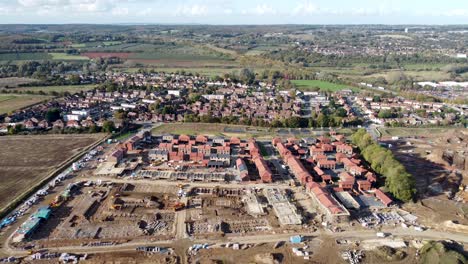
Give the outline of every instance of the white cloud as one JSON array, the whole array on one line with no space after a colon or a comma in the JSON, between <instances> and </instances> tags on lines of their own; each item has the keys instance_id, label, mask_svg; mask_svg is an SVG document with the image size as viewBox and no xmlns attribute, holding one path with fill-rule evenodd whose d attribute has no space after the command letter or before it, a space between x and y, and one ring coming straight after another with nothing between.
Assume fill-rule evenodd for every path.
<instances>
[{"instance_id":1,"label":"white cloud","mask_svg":"<svg viewBox=\"0 0 468 264\"><path fill-rule=\"evenodd\" d=\"M29 8L35 7L48 6L55 6L60 5L67 4L68 1L64 0L18 0L19 5Z\"/></svg>"},{"instance_id":2,"label":"white cloud","mask_svg":"<svg viewBox=\"0 0 468 264\"><path fill-rule=\"evenodd\" d=\"M319 7L309 1L304 1L300 3L299 3L295 9L294 7L292 14L295 15L308 15L313 14L321 12L320 11Z\"/></svg>"},{"instance_id":3,"label":"white cloud","mask_svg":"<svg viewBox=\"0 0 468 264\"><path fill-rule=\"evenodd\" d=\"M113 8L111 12L113 14L111 15L118 16L125 16L129 14L129 9L124 7L115 7L117 8Z\"/></svg>"},{"instance_id":4,"label":"white cloud","mask_svg":"<svg viewBox=\"0 0 468 264\"><path fill-rule=\"evenodd\" d=\"M278 13L277 10L270 5L264 4L258 4L255 8L249 9L244 9L240 11L240 14L245 15L257 15L261 16L266 15L274 15Z\"/></svg>"},{"instance_id":5,"label":"white cloud","mask_svg":"<svg viewBox=\"0 0 468 264\"><path fill-rule=\"evenodd\" d=\"M147 16L153 13L153 9L151 8L146 8L148 9L141 10L137 12L137 15L140 16Z\"/></svg>"},{"instance_id":6,"label":"white cloud","mask_svg":"<svg viewBox=\"0 0 468 264\"><path fill-rule=\"evenodd\" d=\"M443 13L443 15L447 16L451 16L451 17L455 16L468 17L468 9L452 9L454 10L450 10Z\"/></svg>"},{"instance_id":7,"label":"white cloud","mask_svg":"<svg viewBox=\"0 0 468 264\"><path fill-rule=\"evenodd\" d=\"M177 16L200 16L207 15L209 11L209 10L208 6L204 5L192 4L194 5L179 5L176 9L174 14Z\"/></svg>"},{"instance_id":8,"label":"white cloud","mask_svg":"<svg viewBox=\"0 0 468 264\"><path fill-rule=\"evenodd\" d=\"M0 7L0 13L1 15L8 14L10 11L8 8L4 7Z\"/></svg>"},{"instance_id":9,"label":"white cloud","mask_svg":"<svg viewBox=\"0 0 468 264\"><path fill-rule=\"evenodd\" d=\"M257 5L255 9L253 11L254 14L261 15L273 15L277 13L276 8L275 10L272 6L265 4L260 4L262 5Z\"/></svg>"},{"instance_id":10,"label":"white cloud","mask_svg":"<svg viewBox=\"0 0 468 264\"><path fill-rule=\"evenodd\" d=\"M18 5L27 9L33 9L37 12L46 12L54 10L59 11L88 12L87 13L99 12L103 12L112 10L113 8L117 8L119 3L123 3L128 1L108 0L18 0Z\"/></svg>"},{"instance_id":11,"label":"white cloud","mask_svg":"<svg viewBox=\"0 0 468 264\"><path fill-rule=\"evenodd\" d=\"M379 14L379 11L375 10L376 9L366 8L353 8L349 13L354 16L368 16L375 15Z\"/></svg>"}]
</instances>

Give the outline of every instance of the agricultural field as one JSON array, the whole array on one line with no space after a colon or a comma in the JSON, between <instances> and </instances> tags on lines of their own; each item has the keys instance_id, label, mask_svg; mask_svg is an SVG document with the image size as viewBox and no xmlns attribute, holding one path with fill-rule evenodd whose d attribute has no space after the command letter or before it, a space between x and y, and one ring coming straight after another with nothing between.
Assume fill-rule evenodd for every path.
<instances>
[{"instance_id":1,"label":"agricultural field","mask_svg":"<svg viewBox=\"0 0 468 264\"><path fill-rule=\"evenodd\" d=\"M186 73L190 73L195 74L197 73L203 76L213 77L216 76L222 76L223 74L234 73L238 74L241 69L239 68L229 68L215 67L217 68L211 67L167 67L162 66L160 67L156 66L152 67L150 66L144 69L148 71L153 70L159 72L164 72L169 73L185 71ZM135 73L142 68L128 67L130 68L113 68L114 71L120 72Z\"/></svg>"},{"instance_id":2,"label":"agricultural field","mask_svg":"<svg viewBox=\"0 0 468 264\"><path fill-rule=\"evenodd\" d=\"M450 80L450 73L445 72L441 71L433 70L428 71L424 70L406 70L402 72L405 76L411 77L416 81L439 81ZM369 79L375 79L381 77L385 78L388 82L392 79L391 75L395 73L393 72L400 72L395 70L393 71L383 71L369 75L364 76L364 78Z\"/></svg>"},{"instance_id":3,"label":"agricultural field","mask_svg":"<svg viewBox=\"0 0 468 264\"><path fill-rule=\"evenodd\" d=\"M118 45L122 43L121 41L105 41L101 42L96 42L78 43L74 43L70 45L70 47L75 48L81 49L82 48L93 48L93 47L97 48L111 46Z\"/></svg>"},{"instance_id":4,"label":"agricultural field","mask_svg":"<svg viewBox=\"0 0 468 264\"><path fill-rule=\"evenodd\" d=\"M0 145L3 149L0 153L0 179L2 183L0 187L0 208L5 208L15 197L19 197L30 188L46 178L51 172L60 167L60 164L84 150L89 146L106 136L103 134L90 134L86 135L52 135L18 136L10 136L0 137Z\"/></svg>"},{"instance_id":5,"label":"agricultural field","mask_svg":"<svg viewBox=\"0 0 468 264\"><path fill-rule=\"evenodd\" d=\"M52 57L50 54L43 52L45 53L39 53L35 52L33 53L6 53L0 54L0 61L18 61L37 60L45 60L52 59Z\"/></svg>"},{"instance_id":6,"label":"agricultural field","mask_svg":"<svg viewBox=\"0 0 468 264\"><path fill-rule=\"evenodd\" d=\"M178 45L180 44L169 45L136 43L124 43L122 44L117 44L110 46L101 46L93 48L83 48L82 56L87 56L92 58L98 56L110 56L108 54L115 54L121 56L119 53L124 53L129 54L122 58L126 59L151 60L166 60L170 59L177 60L224 60L229 59L236 53L230 53L230 51L215 47L207 47L195 45Z\"/></svg>"},{"instance_id":7,"label":"agricultural field","mask_svg":"<svg viewBox=\"0 0 468 264\"><path fill-rule=\"evenodd\" d=\"M52 60L61 60L65 61L78 60L89 60L89 58L85 56L75 55L63 53L48 53L52 56Z\"/></svg>"},{"instance_id":8,"label":"agricultural field","mask_svg":"<svg viewBox=\"0 0 468 264\"><path fill-rule=\"evenodd\" d=\"M80 54L84 57L86 57L91 59L98 58L102 58L117 57L123 59L127 59L130 55L132 53L124 52L87 52Z\"/></svg>"},{"instance_id":9,"label":"agricultural field","mask_svg":"<svg viewBox=\"0 0 468 264\"><path fill-rule=\"evenodd\" d=\"M5 88L16 87L22 85L31 83L39 81L39 80L31 78L17 77L10 77L8 78L0 78L0 88Z\"/></svg>"},{"instance_id":10,"label":"agricultural field","mask_svg":"<svg viewBox=\"0 0 468 264\"><path fill-rule=\"evenodd\" d=\"M395 65L386 65L394 68L387 70L370 68L370 64L366 63L352 63L352 65L340 67L315 66L306 68L315 71L325 73L335 74L342 77L351 78L359 80L374 80L380 77L384 78L388 81L392 79L392 73L402 71L403 74L407 76L415 79L415 81L441 81L450 80L450 73L443 70L451 65L440 63L431 64L427 63ZM452 64L455 66L461 66L458 64Z\"/></svg>"},{"instance_id":11,"label":"agricultural field","mask_svg":"<svg viewBox=\"0 0 468 264\"><path fill-rule=\"evenodd\" d=\"M0 114L2 114L6 113L38 103L46 100L52 98L51 96L33 95L6 94L0 94Z\"/></svg>"},{"instance_id":12,"label":"agricultural field","mask_svg":"<svg viewBox=\"0 0 468 264\"><path fill-rule=\"evenodd\" d=\"M345 89L350 89L356 91L359 89L348 85L337 84L333 83L324 81L316 80L292 80L292 83L297 86L298 89L303 91L307 91L312 90L319 87L320 91L331 91L333 92Z\"/></svg>"},{"instance_id":13,"label":"agricultural field","mask_svg":"<svg viewBox=\"0 0 468 264\"><path fill-rule=\"evenodd\" d=\"M75 48L85 48L86 46L86 44L84 43L78 43L74 44L71 44L70 47Z\"/></svg>"},{"instance_id":14,"label":"agricultural field","mask_svg":"<svg viewBox=\"0 0 468 264\"><path fill-rule=\"evenodd\" d=\"M253 48L252 48L245 52L245 55L254 56L259 55L283 48L287 48L287 45L277 45L279 46L273 45L260 45Z\"/></svg>"},{"instance_id":15,"label":"agricultural field","mask_svg":"<svg viewBox=\"0 0 468 264\"><path fill-rule=\"evenodd\" d=\"M24 92L28 91L37 92L42 91L46 93L51 92L62 92L77 93L83 91L88 91L94 89L97 85L92 84L90 85L76 85L54 86L42 86L24 87L20 87L8 90L13 90L19 92Z\"/></svg>"}]
</instances>

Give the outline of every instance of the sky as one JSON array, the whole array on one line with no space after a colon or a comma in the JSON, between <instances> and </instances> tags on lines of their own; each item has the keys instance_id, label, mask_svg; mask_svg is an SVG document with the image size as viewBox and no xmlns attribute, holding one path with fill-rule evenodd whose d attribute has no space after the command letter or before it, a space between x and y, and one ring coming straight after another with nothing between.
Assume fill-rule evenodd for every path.
<instances>
[{"instance_id":1,"label":"sky","mask_svg":"<svg viewBox=\"0 0 468 264\"><path fill-rule=\"evenodd\" d=\"M132 0L0 0L0 24L52 24L75 23L104 24L139 23L172 24L323 24L468 24L468 0L281 0Z\"/></svg>"}]
</instances>

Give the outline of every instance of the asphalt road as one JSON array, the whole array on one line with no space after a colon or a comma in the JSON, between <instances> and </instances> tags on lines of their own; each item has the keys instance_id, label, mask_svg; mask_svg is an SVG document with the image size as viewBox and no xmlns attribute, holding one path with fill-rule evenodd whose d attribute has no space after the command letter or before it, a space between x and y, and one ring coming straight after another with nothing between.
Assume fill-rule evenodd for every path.
<instances>
[{"instance_id":1,"label":"asphalt road","mask_svg":"<svg viewBox=\"0 0 468 264\"><path fill-rule=\"evenodd\" d=\"M342 238L362 240L377 240L375 239L385 240L398 238L403 239L419 239L442 240L452 240L464 243L468 243L468 235L461 233L453 233L430 230L419 232L409 228L405 229L401 228L388 228L381 231L392 234L390 238L376 238L376 230L356 231L349 231L334 233L324 230L308 233L303 233L299 232L283 234L270 234L242 236L229 236L222 241L218 240L196 239L191 241L195 244L207 243L211 245L217 245L224 244L228 242L245 243L255 244L258 243L274 243L280 241L288 241L291 236L296 235L301 235L312 238L326 235L335 239ZM143 246L169 246L185 239L178 235L181 239L150 242L131 242L112 246L92 247L73 246L61 247L56 247L46 248L51 252L84 253L101 253L127 251L133 251L136 247ZM15 249L7 245L4 249L10 256L24 256L28 254L27 251Z\"/></svg>"}]
</instances>

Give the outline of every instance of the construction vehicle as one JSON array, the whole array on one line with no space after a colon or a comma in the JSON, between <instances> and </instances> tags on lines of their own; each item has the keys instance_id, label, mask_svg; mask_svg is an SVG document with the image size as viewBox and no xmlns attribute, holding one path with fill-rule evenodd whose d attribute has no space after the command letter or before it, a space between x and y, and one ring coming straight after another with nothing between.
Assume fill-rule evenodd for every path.
<instances>
[{"instance_id":1,"label":"construction vehicle","mask_svg":"<svg viewBox=\"0 0 468 264\"><path fill-rule=\"evenodd\" d=\"M121 204L113 204L111 207L111 209L116 210L121 210L122 206Z\"/></svg>"},{"instance_id":2,"label":"construction vehicle","mask_svg":"<svg viewBox=\"0 0 468 264\"><path fill-rule=\"evenodd\" d=\"M57 195L55 198L50 204L51 207L59 207L64 201L65 200L63 196L61 195Z\"/></svg>"},{"instance_id":3,"label":"construction vehicle","mask_svg":"<svg viewBox=\"0 0 468 264\"><path fill-rule=\"evenodd\" d=\"M168 203L167 207L165 207L169 210L177 211L181 210L185 208L185 204L181 202L177 202L176 201Z\"/></svg>"},{"instance_id":4,"label":"construction vehicle","mask_svg":"<svg viewBox=\"0 0 468 264\"><path fill-rule=\"evenodd\" d=\"M174 204L173 207L174 211L178 211L183 209L185 208L185 204L180 202L178 202Z\"/></svg>"}]
</instances>

